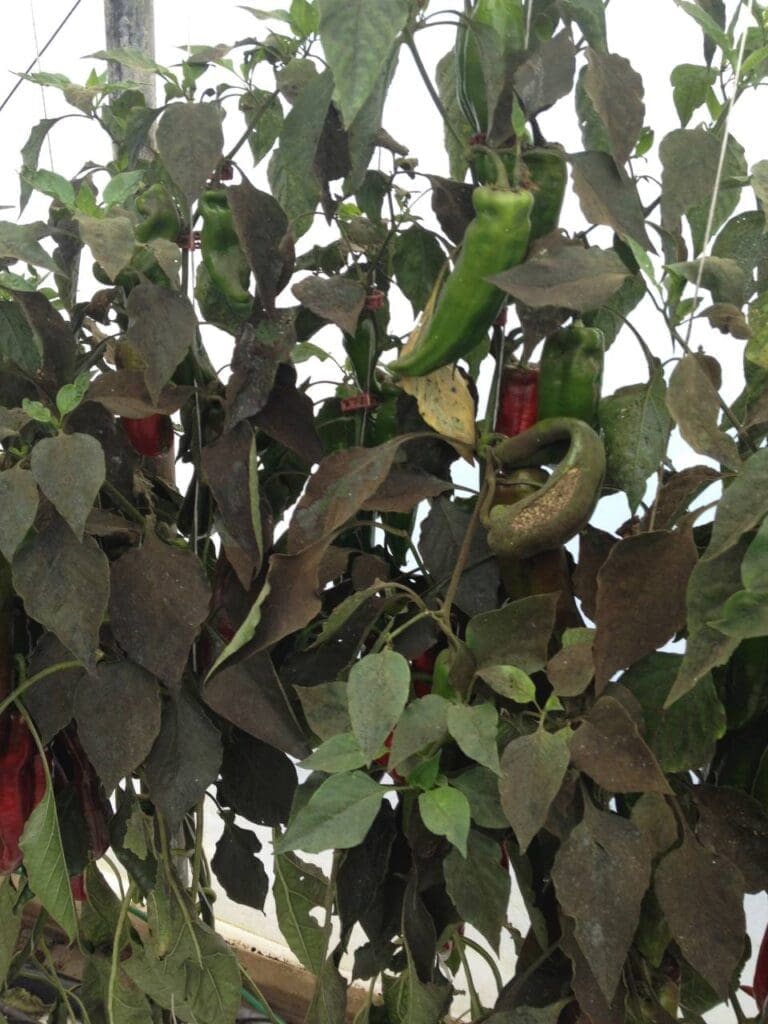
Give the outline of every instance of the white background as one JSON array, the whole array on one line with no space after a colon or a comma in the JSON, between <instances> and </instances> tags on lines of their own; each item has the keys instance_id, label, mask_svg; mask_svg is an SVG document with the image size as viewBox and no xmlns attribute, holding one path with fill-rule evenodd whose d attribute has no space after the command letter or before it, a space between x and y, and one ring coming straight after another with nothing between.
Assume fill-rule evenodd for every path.
<instances>
[{"instance_id":1,"label":"white background","mask_svg":"<svg viewBox=\"0 0 768 1024\"><path fill-rule=\"evenodd\" d=\"M645 81L646 122L655 126L657 143L667 131L679 127L669 83L669 71L680 62L702 64L700 35L690 20L669 0L613 0L608 9L609 49L626 56ZM156 60L170 66L182 59L179 46L194 43L211 45L264 34L264 25L232 0L185 0L155 0ZM385 127L419 159L421 168L431 173L448 174L443 152L442 125L422 85L409 54L403 51L385 117ZM18 195L19 152L32 125L42 118L76 113L53 88L44 91L25 81L0 115L0 206L10 207L0 216L15 220ZM16 0L12 21L7 0L0 46L0 102L16 82L15 72L24 70L73 4L73 0ZM85 56L104 47L103 0L83 0L40 63L40 70L64 73L77 82L83 82L92 66L104 67ZM111 158L106 136L81 117L71 117L56 127L42 150L40 165L70 177L86 162ZM290 960L268 906L266 917L223 899L216 906L222 921L246 931L261 949L279 949ZM746 148L749 165L768 156L765 134L765 107L761 111L757 94L741 100L734 113L731 130ZM741 343L696 324L692 338L724 363L726 398L733 398L741 388ZM607 357L605 394L643 373L644 362L637 346L625 341L612 347ZM545 135L574 151L582 149L570 98L541 116L540 125ZM632 315L637 325L663 360L673 355L663 324L652 312ZM453 29L437 27L419 35L418 44L430 69L452 44ZM765 893L748 899L748 922L753 942L760 937L768 919ZM625 499L618 497L604 503L607 528L615 527L627 514ZM569 197L561 223L570 231L581 229L584 222L574 196ZM228 349L214 331L206 339L218 366L227 362ZM47 201L31 202L24 220L45 219ZM408 330L409 307L404 302L395 308L398 332ZM709 1020L722 1024L736 1019L729 1007L711 1014ZM511 906L512 920L521 927L525 919L518 899ZM255 0L254 6L286 8L287 0ZM428 222L431 215L426 193L415 208ZM251 176L263 188L265 162ZM430 12L452 6L442 0L431 0ZM493 992L483 976L482 992L489 1002ZM744 1009L753 1013L753 1003L744 996ZM647 172L657 177L658 168L649 163ZM302 242L302 250L316 240L310 236ZM734 0L726 0L729 11L735 10ZM751 980L751 965L743 976ZM372 4L377 0L349 0Z\"/></svg>"}]
</instances>

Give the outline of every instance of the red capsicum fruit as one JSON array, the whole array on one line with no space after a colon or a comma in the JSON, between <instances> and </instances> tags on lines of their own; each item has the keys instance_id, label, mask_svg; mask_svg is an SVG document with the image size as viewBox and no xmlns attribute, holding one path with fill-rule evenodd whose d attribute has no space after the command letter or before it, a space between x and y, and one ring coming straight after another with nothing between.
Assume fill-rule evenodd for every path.
<instances>
[{"instance_id":1,"label":"red capsicum fruit","mask_svg":"<svg viewBox=\"0 0 768 1024\"><path fill-rule=\"evenodd\" d=\"M520 434L534 425L538 417L538 400L539 374L536 368L514 364L503 367L500 384L498 409L494 428L495 432L511 437Z\"/></svg>"},{"instance_id":2,"label":"red capsicum fruit","mask_svg":"<svg viewBox=\"0 0 768 1024\"><path fill-rule=\"evenodd\" d=\"M171 417L163 414L153 414L146 417L134 419L121 417L120 422L136 452L141 455L151 457L157 457L162 455L170 449L173 443L173 429Z\"/></svg>"},{"instance_id":3,"label":"red capsicum fruit","mask_svg":"<svg viewBox=\"0 0 768 1024\"><path fill-rule=\"evenodd\" d=\"M46 783L45 771L33 738L25 721L18 713L12 711L6 724L3 747L0 751L0 874L7 874L19 867L23 859L19 843L28 818L45 793Z\"/></svg>"},{"instance_id":4,"label":"red capsicum fruit","mask_svg":"<svg viewBox=\"0 0 768 1024\"><path fill-rule=\"evenodd\" d=\"M754 998L762 1015L765 1014L768 1004L768 927L766 927L757 958L752 989Z\"/></svg>"}]
</instances>

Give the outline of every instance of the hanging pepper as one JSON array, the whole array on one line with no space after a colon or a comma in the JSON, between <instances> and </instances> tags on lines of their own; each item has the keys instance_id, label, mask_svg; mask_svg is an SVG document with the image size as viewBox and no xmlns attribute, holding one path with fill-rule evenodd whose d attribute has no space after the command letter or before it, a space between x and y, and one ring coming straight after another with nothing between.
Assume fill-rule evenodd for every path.
<instances>
[{"instance_id":1,"label":"hanging pepper","mask_svg":"<svg viewBox=\"0 0 768 1024\"><path fill-rule=\"evenodd\" d=\"M481 518L488 531L488 544L498 557L525 558L563 545L586 525L598 500L605 467L605 452L601 441L591 427L579 420L563 417L541 421L526 432L503 441L493 449L493 461L504 472L520 467L541 465L557 442L568 441L567 451L546 484L533 494L512 506L496 505L481 513Z\"/></svg>"},{"instance_id":2,"label":"hanging pepper","mask_svg":"<svg viewBox=\"0 0 768 1024\"><path fill-rule=\"evenodd\" d=\"M538 372L536 368L516 364L505 366L502 371L500 383L498 409L494 428L495 432L511 437L521 433L533 426L538 417Z\"/></svg>"},{"instance_id":3,"label":"hanging pepper","mask_svg":"<svg viewBox=\"0 0 768 1024\"><path fill-rule=\"evenodd\" d=\"M458 101L464 116L477 133L487 133L491 129L489 114L485 72L489 65L489 58L497 59L509 53L523 50L525 41L525 15L522 0L476 0L470 15L461 19L457 33L455 48Z\"/></svg>"},{"instance_id":4,"label":"hanging pepper","mask_svg":"<svg viewBox=\"0 0 768 1024\"><path fill-rule=\"evenodd\" d=\"M531 216L531 242L552 233L558 226L566 189L568 174L564 150L557 145L545 145L534 147L523 145L521 153L522 166L518 174L516 150L513 137L502 148L495 151L505 168L509 181L519 181L533 192L534 204ZM497 165L489 152L478 149L473 152L471 166L474 177L479 184L494 184L497 180Z\"/></svg>"},{"instance_id":5,"label":"hanging pepper","mask_svg":"<svg viewBox=\"0 0 768 1024\"><path fill-rule=\"evenodd\" d=\"M434 311L413 350L391 365L391 371L406 376L423 376L466 355L481 342L505 302L505 294L486 279L522 262L528 246L533 195L530 191L494 188L483 186L474 189L472 198L476 215L466 229L459 258L442 288Z\"/></svg>"},{"instance_id":6,"label":"hanging pepper","mask_svg":"<svg viewBox=\"0 0 768 1024\"><path fill-rule=\"evenodd\" d=\"M100 780L84 751L76 733L70 728L60 735L66 762L66 773L77 794L84 820L86 824L88 848L96 860L105 854L110 845L109 822L112 816L111 806L106 797Z\"/></svg>"},{"instance_id":7,"label":"hanging pepper","mask_svg":"<svg viewBox=\"0 0 768 1024\"><path fill-rule=\"evenodd\" d=\"M7 718L4 741L0 754L0 875L12 872L22 863L22 854L19 844L27 819L45 793L45 773L32 736L24 719L16 712L12 712Z\"/></svg>"},{"instance_id":8,"label":"hanging pepper","mask_svg":"<svg viewBox=\"0 0 768 1024\"><path fill-rule=\"evenodd\" d=\"M161 238L176 242L181 232L182 222L176 205L168 189L159 182L150 187L136 198L136 208L142 219L135 229L135 236L138 242L144 243Z\"/></svg>"},{"instance_id":9,"label":"hanging pepper","mask_svg":"<svg viewBox=\"0 0 768 1024\"><path fill-rule=\"evenodd\" d=\"M171 417L167 415L156 413L148 416L134 419L120 416L120 422L134 449L140 455L151 457L157 457L168 451L173 443L173 427Z\"/></svg>"},{"instance_id":10,"label":"hanging pepper","mask_svg":"<svg viewBox=\"0 0 768 1024\"><path fill-rule=\"evenodd\" d=\"M555 332L546 339L539 366L539 415L541 419L556 417L569 417L581 420L596 428L601 391L604 354L604 338L600 329L585 327L579 319L571 325Z\"/></svg>"},{"instance_id":11,"label":"hanging pepper","mask_svg":"<svg viewBox=\"0 0 768 1024\"><path fill-rule=\"evenodd\" d=\"M217 289L231 310L243 320L250 314L253 300L248 291L250 268L235 229L232 213L229 207L226 188L204 190L199 201L199 209L203 222L201 233L201 248L203 263L209 275L211 284Z\"/></svg>"}]
</instances>

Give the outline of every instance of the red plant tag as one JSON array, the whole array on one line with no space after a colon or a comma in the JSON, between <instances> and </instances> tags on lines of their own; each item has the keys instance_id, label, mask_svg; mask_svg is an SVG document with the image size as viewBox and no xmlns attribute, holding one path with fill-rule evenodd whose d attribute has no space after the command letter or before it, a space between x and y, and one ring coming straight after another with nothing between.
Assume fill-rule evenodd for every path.
<instances>
[{"instance_id":1,"label":"red plant tag","mask_svg":"<svg viewBox=\"0 0 768 1024\"><path fill-rule=\"evenodd\" d=\"M341 411L345 413L362 409L368 410L373 409L379 404L377 400L370 392L361 392L360 394L340 399L340 405Z\"/></svg>"}]
</instances>

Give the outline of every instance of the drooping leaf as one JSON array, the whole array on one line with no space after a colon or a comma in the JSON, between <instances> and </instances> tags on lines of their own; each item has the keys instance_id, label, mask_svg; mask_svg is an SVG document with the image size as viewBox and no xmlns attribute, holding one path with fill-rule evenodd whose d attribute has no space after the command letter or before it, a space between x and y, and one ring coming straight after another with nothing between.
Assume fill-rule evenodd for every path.
<instances>
[{"instance_id":1,"label":"drooping leaf","mask_svg":"<svg viewBox=\"0 0 768 1024\"><path fill-rule=\"evenodd\" d=\"M396 977L387 974L383 975L384 993L384 1002L387 1009L388 1019L393 1024L440 1024L449 1008L452 995L452 986L447 983L421 983L411 962L407 968Z\"/></svg>"},{"instance_id":2,"label":"drooping leaf","mask_svg":"<svg viewBox=\"0 0 768 1024\"><path fill-rule=\"evenodd\" d=\"M574 734L571 743L571 758L574 765L611 793L634 792L651 792L670 793L670 787L651 750L640 735L636 725L621 703L612 696L606 695L597 701Z\"/></svg>"},{"instance_id":3,"label":"drooping leaf","mask_svg":"<svg viewBox=\"0 0 768 1024\"><path fill-rule=\"evenodd\" d=\"M741 463L736 442L718 427L720 408L718 392L709 375L696 355L683 356L672 374L667 395L667 405L678 426L683 437L694 450L715 459L733 470L739 470Z\"/></svg>"},{"instance_id":4,"label":"drooping leaf","mask_svg":"<svg viewBox=\"0 0 768 1024\"><path fill-rule=\"evenodd\" d=\"M621 175L610 155L596 150L571 155L570 160L573 170L574 188L579 198L582 211L589 222L595 224L605 224L622 236L629 236L649 251L655 251L646 230L644 214L638 192L632 180Z\"/></svg>"},{"instance_id":5,"label":"drooping leaf","mask_svg":"<svg viewBox=\"0 0 768 1024\"><path fill-rule=\"evenodd\" d=\"M703 557L706 561L715 559L735 545L743 535L757 526L768 512L768 496L764 487L768 480L768 449L761 449L752 454L739 468L738 474L724 491L717 507L710 543Z\"/></svg>"},{"instance_id":6,"label":"drooping leaf","mask_svg":"<svg viewBox=\"0 0 768 1024\"><path fill-rule=\"evenodd\" d=\"M61 927L72 941L77 933L77 922L64 855L54 794L50 783L41 801L32 812L26 823L19 843L24 857L24 866L28 876L30 889L50 915Z\"/></svg>"},{"instance_id":7,"label":"drooping leaf","mask_svg":"<svg viewBox=\"0 0 768 1024\"><path fill-rule=\"evenodd\" d=\"M497 743L497 735L499 723L497 711L493 703L488 702L474 705L460 704L450 705L447 712L447 726L450 734L467 757L499 774L500 770Z\"/></svg>"},{"instance_id":8,"label":"drooping leaf","mask_svg":"<svg viewBox=\"0 0 768 1024\"><path fill-rule=\"evenodd\" d=\"M197 199L202 189L221 159L223 143L222 121L220 107L214 103L173 103L165 109L158 122L156 133L156 142L160 157L170 177L179 187L189 206Z\"/></svg>"},{"instance_id":9,"label":"drooping leaf","mask_svg":"<svg viewBox=\"0 0 768 1024\"><path fill-rule=\"evenodd\" d=\"M530 674L542 668L547 660L549 642L554 626L558 594L543 594L520 599L509 604L498 610L474 616L467 625L466 643L476 659L479 666L512 665Z\"/></svg>"},{"instance_id":10,"label":"drooping leaf","mask_svg":"<svg viewBox=\"0 0 768 1024\"><path fill-rule=\"evenodd\" d=\"M323 963L315 979L315 985L312 998L305 1019L306 1024L334 1024L345 1019L347 1006L347 982L342 976L333 956L329 956Z\"/></svg>"},{"instance_id":11,"label":"drooping leaf","mask_svg":"<svg viewBox=\"0 0 768 1024\"><path fill-rule=\"evenodd\" d=\"M615 54L607 54L589 48L587 52L588 66L584 81L585 89L608 132L611 143L611 149L618 165L624 164L631 155L643 125L645 109L643 99L644 93L642 79L625 58Z\"/></svg>"},{"instance_id":12,"label":"drooping leaf","mask_svg":"<svg viewBox=\"0 0 768 1024\"><path fill-rule=\"evenodd\" d=\"M109 562L92 538L85 537L80 544L63 518L55 517L48 520L43 528L18 549L13 560L13 580L15 589L22 599L28 615L42 624L57 636L68 650L88 667L95 663L100 626L107 608L109 593Z\"/></svg>"},{"instance_id":13,"label":"drooping leaf","mask_svg":"<svg viewBox=\"0 0 768 1024\"><path fill-rule=\"evenodd\" d=\"M242 183L230 187L227 192L228 204L232 212L234 226L255 276L260 300L269 312L274 310L275 297L286 282L293 268L294 254L286 214L274 197L253 187L247 180L243 179Z\"/></svg>"},{"instance_id":14,"label":"drooping leaf","mask_svg":"<svg viewBox=\"0 0 768 1024\"><path fill-rule=\"evenodd\" d=\"M330 774L349 771L364 767L369 760L361 749L357 738L351 733L340 733L323 742L307 757L302 761L300 766L305 770L323 772Z\"/></svg>"},{"instance_id":15,"label":"drooping leaf","mask_svg":"<svg viewBox=\"0 0 768 1024\"><path fill-rule=\"evenodd\" d=\"M621 387L614 394L603 399L599 408L600 425L604 434L607 460L607 481L627 493L631 510L635 510L643 497L647 480L657 469L665 455L672 424L665 405L666 386L661 366L655 361L652 375L648 383L634 384Z\"/></svg>"},{"instance_id":16,"label":"drooping leaf","mask_svg":"<svg viewBox=\"0 0 768 1024\"><path fill-rule=\"evenodd\" d=\"M556 854L552 875L560 906L575 922L575 938L595 977L606 1000L610 1003L614 997L628 951L640 918L641 904L651 879L651 859L641 832L632 823L616 814L599 811L588 801L583 820L571 833Z\"/></svg>"},{"instance_id":17,"label":"drooping leaf","mask_svg":"<svg viewBox=\"0 0 768 1024\"><path fill-rule=\"evenodd\" d=\"M410 302L415 315L425 307L428 301L436 280L445 263L445 254L434 234L416 223L397 237L393 254L393 267L398 285Z\"/></svg>"},{"instance_id":18,"label":"drooping leaf","mask_svg":"<svg viewBox=\"0 0 768 1024\"><path fill-rule=\"evenodd\" d=\"M430 693L408 704L396 726L390 752L388 766L392 769L397 770L414 755L433 744L439 743L445 738L447 731L447 714L450 702L435 694Z\"/></svg>"},{"instance_id":19,"label":"drooping leaf","mask_svg":"<svg viewBox=\"0 0 768 1024\"><path fill-rule=\"evenodd\" d=\"M160 730L145 763L145 774L152 801L164 815L167 828L172 834L178 829L187 811L202 800L207 789L218 777L222 756L222 746L219 732L206 716L198 703L182 692L170 695L163 706Z\"/></svg>"},{"instance_id":20,"label":"drooping leaf","mask_svg":"<svg viewBox=\"0 0 768 1024\"><path fill-rule=\"evenodd\" d=\"M41 439L34 447L31 460L31 472L40 489L53 504L59 513L71 528L78 540L82 539L86 521L106 477L105 454L98 440L86 433L61 433L53 437Z\"/></svg>"},{"instance_id":21,"label":"drooping leaf","mask_svg":"<svg viewBox=\"0 0 768 1024\"><path fill-rule=\"evenodd\" d=\"M597 691L603 690L617 669L624 668L661 647L685 626L686 592L689 578L697 560L697 552L691 530L647 532L623 539L614 545L599 572L594 651Z\"/></svg>"},{"instance_id":22,"label":"drooping leaf","mask_svg":"<svg viewBox=\"0 0 768 1024\"><path fill-rule=\"evenodd\" d=\"M120 272L130 263L136 243L133 226L128 216L96 217L79 214L76 219L82 241L90 248L94 258L106 272L111 279L115 280Z\"/></svg>"},{"instance_id":23,"label":"drooping leaf","mask_svg":"<svg viewBox=\"0 0 768 1024\"><path fill-rule=\"evenodd\" d=\"M6 561L11 561L15 553L33 525L38 508L39 498L37 486L32 473L18 465L0 473L0 550Z\"/></svg>"},{"instance_id":24,"label":"drooping leaf","mask_svg":"<svg viewBox=\"0 0 768 1024\"><path fill-rule=\"evenodd\" d=\"M745 931L744 900L744 883L740 871L725 858L714 855L706 849L686 830L683 837L683 843L665 856L655 871L655 892L673 935L687 961L713 988L724 999L742 955Z\"/></svg>"},{"instance_id":25,"label":"drooping leaf","mask_svg":"<svg viewBox=\"0 0 768 1024\"><path fill-rule=\"evenodd\" d=\"M83 669L80 668L52 671L24 693L24 705L32 716L43 743L48 744L55 735L69 724L74 714L74 697ZM53 633L44 633L30 657L28 668L28 678L70 659L69 653Z\"/></svg>"},{"instance_id":26,"label":"drooping leaf","mask_svg":"<svg viewBox=\"0 0 768 1024\"><path fill-rule=\"evenodd\" d=\"M187 296L148 282L143 282L130 290L126 305L129 321L126 339L137 352L144 364L144 378L151 398L155 402L195 339L197 318L193 307Z\"/></svg>"},{"instance_id":27,"label":"drooping leaf","mask_svg":"<svg viewBox=\"0 0 768 1024\"><path fill-rule=\"evenodd\" d=\"M467 853L467 843L470 827L470 809L468 800L461 791L448 785L443 785L421 793L418 799L419 812L426 828L437 835L444 835L456 848L463 858Z\"/></svg>"},{"instance_id":28,"label":"drooping leaf","mask_svg":"<svg viewBox=\"0 0 768 1024\"><path fill-rule=\"evenodd\" d=\"M120 645L135 662L169 684L176 684L181 678L192 643L208 613L210 596L208 584L200 562L192 551L162 543L151 530L146 534L143 546L130 550L111 564L110 622L113 632ZM184 593L184 601L177 599L180 593Z\"/></svg>"},{"instance_id":29,"label":"drooping leaf","mask_svg":"<svg viewBox=\"0 0 768 1024\"><path fill-rule=\"evenodd\" d=\"M368 654L354 665L350 673L347 687L349 713L353 731L367 760L372 760L381 750L385 739L397 722L406 705L410 689L410 667L403 656L393 651L384 651L378 654Z\"/></svg>"},{"instance_id":30,"label":"drooping leaf","mask_svg":"<svg viewBox=\"0 0 768 1024\"><path fill-rule=\"evenodd\" d=\"M332 776L323 782L310 798L308 803L293 817L285 833L275 846L276 851L282 853L294 850L302 850L307 853L317 853L327 849L346 849L357 845L363 839L375 818L385 791L383 787L362 772L348 772Z\"/></svg>"},{"instance_id":31,"label":"drooping leaf","mask_svg":"<svg viewBox=\"0 0 768 1024\"><path fill-rule=\"evenodd\" d=\"M269 880L263 865L257 855L261 850L261 844L253 832L242 828L233 823L227 823L211 860L211 866L218 880L229 898L238 903L263 911L266 898L269 888Z\"/></svg>"},{"instance_id":32,"label":"drooping leaf","mask_svg":"<svg viewBox=\"0 0 768 1024\"><path fill-rule=\"evenodd\" d=\"M498 954L501 930L506 920L511 886L509 872L500 862L500 846L496 841L472 829L469 835L466 858L461 857L457 850L451 850L444 861L444 869L447 891L463 920L474 926L486 939Z\"/></svg>"},{"instance_id":33,"label":"drooping leaf","mask_svg":"<svg viewBox=\"0 0 768 1024\"><path fill-rule=\"evenodd\" d=\"M351 5L344 0L319 0L319 32L324 51L335 80L339 104L346 125L350 125L377 85L380 76L387 64L401 29L405 26L409 11L407 0L383 0L374 7Z\"/></svg>"},{"instance_id":34,"label":"drooping leaf","mask_svg":"<svg viewBox=\"0 0 768 1024\"><path fill-rule=\"evenodd\" d=\"M594 310L605 304L619 289L630 272L615 252L594 247L587 250L573 245L558 247L555 251L530 258L517 267L489 278L492 283L534 309L549 306L558 306L583 312Z\"/></svg>"},{"instance_id":35,"label":"drooping leaf","mask_svg":"<svg viewBox=\"0 0 768 1024\"><path fill-rule=\"evenodd\" d=\"M688 771L699 768L710 761L716 741L724 735L726 728L726 714L710 676L703 678L695 688L666 710L664 705L679 670L682 659L681 655L658 651L640 660L621 677L621 682L637 699L642 707L645 724L645 738L665 773Z\"/></svg>"},{"instance_id":36,"label":"drooping leaf","mask_svg":"<svg viewBox=\"0 0 768 1024\"><path fill-rule=\"evenodd\" d=\"M292 286L293 293L300 302L318 316L335 324L344 332L354 335L359 317L365 302L365 290L359 282L343 277L330 277L309 276Z\"/></svg>"},{"instance_id":37,"label":"drooping leaf","mask_svg":"<svg viewBox=\"0 0 768 1024\"><path fill-rule=\"evenodd\" d=\"M571 729L562 729L554 734L538 728L534 733L515 738L505 747L501 759L501 776L499 787L504 814L514 830L520 847L523 853L545 822L551 805L561 787L569 764L570 755Z\"/></svg>"},{"instance_id":38,"label":"drooping leaf","mask_svg":"<svg viewBox=\"0 0 768 1024\"><path fill-rule=\"evenodd\" d=\"M254 823L274 827L287 822L297 785L297 774L293 762L285 754L235 728L225 742L220 781L218 785L219 801ZM269 786L262 785L261 780L267 778L271 781Z\"/></svg>"},{"instance_id":39,"label":"drooping leaf","mask_svg":"<svg viewBox=\"0 0 768 1024\"><path fill-rule=\"evenodd\" d=\"M478 765L472 767L453 778L450 783L465 795L470 805L471 820L481 827L497 829L506 828L508 823L501 806L498 775L483 767Z\"/></svg>"},{"instance_id":40,"label":"drooping leaf","mask_svg":"<svg viewBox=\"0 0 768 1024\"><path fill-rule=\"evenodd\" d=\"M111 793L119 781L141 765L150 752L160 730L161 720L161 706L158 682L137 665L124 661L100 664L93 673L84 675L78 684L74 702L74 716L78 725L78 734L85 751L96 770L107 793Z\"/></svg>"}]
</instances>

